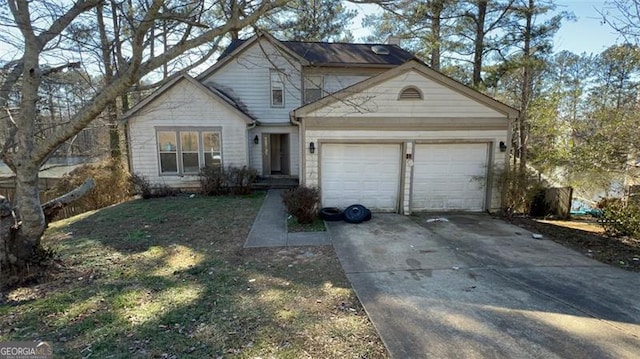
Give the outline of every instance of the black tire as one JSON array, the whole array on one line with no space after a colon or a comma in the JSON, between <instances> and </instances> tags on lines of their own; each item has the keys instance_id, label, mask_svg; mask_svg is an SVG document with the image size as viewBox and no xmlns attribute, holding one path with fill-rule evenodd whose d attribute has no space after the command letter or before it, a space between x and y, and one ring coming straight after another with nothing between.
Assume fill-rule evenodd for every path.
<instances>
[{"instance_id":1,"label":"black tire","mask_svg":"<svg viewBox=\"0 0 640 359\"><path fill-rule=\"evenodd\" d=\"M371 212L367 207L366 211L366 215L363 221L367 221L371 220L372 216L372 213Z\"/></svg>"},{"instance_id":2,"label":"black tire","mask_svg":"<svg viewBox=\"0 0 640 359\"><path fill-rule=\"evenodd\" d=\"M341 209L334 207L325 207L320 210L320 218L327 221L340 221L344 220L344 213Z\"/></svg>"},{"instance_id":3,"label":"black tire","mask_svg":"<svg viewBox=\"0 0 640 359\"><path fill-rule=\"evenodd\" d=\"M344 218L346 222L355 224L360 223L364 221L368 214L370 215L370 211L365 207L359 204L355 204L350 206L345 209L344 214Z\"/></svg>"}]
</instances>

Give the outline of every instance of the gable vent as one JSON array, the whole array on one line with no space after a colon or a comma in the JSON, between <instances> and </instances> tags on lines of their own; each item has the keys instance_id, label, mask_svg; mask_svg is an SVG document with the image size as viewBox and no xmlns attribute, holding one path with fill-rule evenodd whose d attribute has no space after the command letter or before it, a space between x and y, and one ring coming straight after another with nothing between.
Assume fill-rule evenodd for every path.
<instances>
[{"instance_id":1,"label":"gable vent","mask_svg":"<svg viewBox=\"0 0 640 359\"><path fill-rule=\"evenodd\" d=\"M375 45L371 47L372 52L379 55L388 55L390 52L388 48L384 46L380 45Z\"/></svg>"},{"instance_id":2,"label":"gable vent","mask_svg":"<svg viewBox=\"0 0 640 359\"><path fill-rule=\"evenodd\" d=\"M399 100L422 100L423 96L420 90L414 87L409 87L404 89L400 92L400 93L398 97Z\"/></svg>"}]
</instances>

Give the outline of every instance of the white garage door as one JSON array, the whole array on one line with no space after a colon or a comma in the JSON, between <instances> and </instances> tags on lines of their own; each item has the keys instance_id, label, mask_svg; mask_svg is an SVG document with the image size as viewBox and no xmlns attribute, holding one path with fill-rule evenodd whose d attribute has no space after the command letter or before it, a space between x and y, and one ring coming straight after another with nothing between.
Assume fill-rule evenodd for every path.
<instances>
[{"instance_id":1,"label":"white garage door","mask_svg":"<svg viewBox=\"0 0 640 359\"><path fill-rule=\"evenodd\" d=\"M323 207L335 207L344 208L353 204L361 204L375 211L396 211L397 206L400 176L400 145L384 144L323 144L321 148L321 181L322 203Z\"/></svg>"},{"instance_id":2,"label":"white garage door","mask_svg":"<svg viewBox=\"0 0 640 359\"><path fill-rule=\"evenodd\" d=\"M486 180L488 157L488 144L419 144L415 146L414 160L411 209L417 211L481 211L485 209L486 187Z\"/></svg>"}]
</instances>

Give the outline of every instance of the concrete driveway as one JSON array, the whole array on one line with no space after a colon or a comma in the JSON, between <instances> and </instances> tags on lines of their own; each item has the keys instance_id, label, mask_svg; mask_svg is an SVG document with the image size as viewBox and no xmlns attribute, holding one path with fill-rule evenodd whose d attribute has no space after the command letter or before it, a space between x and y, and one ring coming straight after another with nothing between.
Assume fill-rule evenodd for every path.
<instances>
[{"instance_id":1,"label":"concrete driveway","mask_svg":"<svg viewBox=\"0 0 640 359\"><path fill-rule=\"evenodd\" d=\"M533 240L531 233L486 215L433 215L416 218L390 214L377 214L372 221L356 225L339 222L329 223L329 228L337 254L352 285L393 358L640 358L640 274L628 272L599 263L549 240ZM426 221L430 218L445 218L449 221Z\"/></svg>"}]
</instances>

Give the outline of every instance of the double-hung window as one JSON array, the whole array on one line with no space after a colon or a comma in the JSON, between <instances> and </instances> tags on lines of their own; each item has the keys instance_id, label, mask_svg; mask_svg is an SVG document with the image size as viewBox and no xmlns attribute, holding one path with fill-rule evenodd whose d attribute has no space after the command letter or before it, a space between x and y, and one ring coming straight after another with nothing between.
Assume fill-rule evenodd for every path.
<instances>
[{"instance_id":1,"label":"double-hung window","mask_svg":"<svg viewBox=\"0 0 640 359\"><path fill-rule=\"evenodd\" d=\"M304 103L306 104L317 100L322 97L323 87L323 75L307 75L304 79Z\"/></svg>"},{"instance_id":2,"label":"double-hung window","mask_svg":"<svg viewBox=\"0 0 640 359\"><path fill-rule=\"evenodd\" d=\"M284 107L285 102L284 101L285 92L284 87L284 83L283 74L276 70L270 70L270 87L271 107Z\"/></svg>"},{"instance_id":3,"label":"double-hung window","mask_svg":"<svg viewBox=\"0 0 640 359\"><path fill-rule=\"evenodd\" d=\"M159 128L156 130L159 157L160 173L164 175L167 174L183 175L196 174L205 166L217 165L222 165L221 148L221 133L219 129L167 129Z\"/></svg>"}]
</instances>

